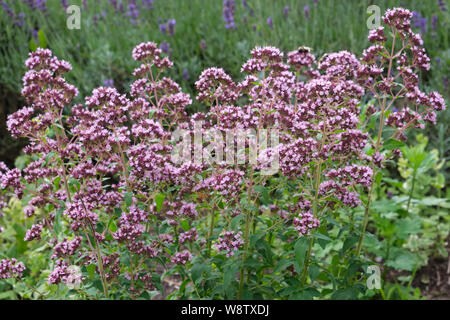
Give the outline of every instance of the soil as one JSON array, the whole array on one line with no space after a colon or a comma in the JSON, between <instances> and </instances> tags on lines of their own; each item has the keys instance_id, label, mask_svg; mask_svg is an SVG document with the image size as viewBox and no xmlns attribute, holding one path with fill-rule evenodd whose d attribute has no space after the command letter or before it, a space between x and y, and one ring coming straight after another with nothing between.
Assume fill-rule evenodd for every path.
<instances>
[{"instance_id":1,"label":"soil","mask_svg":"<svg viewBox=\"0 0 450 320\"><path fill-rule=\"evenodd\" d=\"M24 105L25 105L25 102L18 92L17 93L10 89L0 84L0 160L6 163L9 168L14 167L14 162L18 155L20 155L21 151L25 144L25 139L16 139L12 138L6 127L7 115L13 113Z\"/></svg>"},{"instance_id":2,"label":"soil","mask_svg":"<svg viewBox=\"0 0 450 320\"><path fill-rule=\"evenodd\" d=\"M447 258L443 257L430 257L427 265L418 270L417 271L412 282L412 288L420 288L421 296L429 300L450 300L450 237L447 241L447 252L449 253ZM389 269L386 276L386 281L393 283L401 276L407 276L411 274L408 272Z\"/></svg>"},{"instance_id":3,"label":"soil","mask_svg":"<svg viewBox=\"0 0 450 320\"><path fill-rule=\"evenodd\" d=\"M443 258L439 257L430 259L428 265L417 271L413 284L414 287L419 287L423 296L430 300L450 300L450 256L447 258Z\"/></svg>"}]
</instances>

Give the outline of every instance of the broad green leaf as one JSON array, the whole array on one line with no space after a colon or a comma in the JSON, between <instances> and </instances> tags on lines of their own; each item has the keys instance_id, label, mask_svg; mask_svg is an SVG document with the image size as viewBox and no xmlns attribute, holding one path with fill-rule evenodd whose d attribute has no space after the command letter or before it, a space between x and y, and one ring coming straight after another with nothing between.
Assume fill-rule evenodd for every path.
<instances>
[{"instance_id":1,"label":"broad green leaf","mask_svg":"<svg viewBox=\"0 0 450 320\"><path fill-rule=\"evenodd\" d=\"M384 149L389 150L398 149L406 145L402 142L394 139L390 139L383 144Z\"/></svg>"},{"instance_id":2,"label":"broad green leaf","mask_svg":"<svg viewBox=\"0 0 450 320\"><path fill-rule=\"evenodd\" d=\"M127 207L130 207L132 204L133 193L131 192L126 192L124 195L124 197L125 203Z\"/></svg>"},{"instance_id":3,"label":"broad green leaf","mask_svg":"<svg viewBox=\"0 0 450 320\"><path fill-rule=\"evenodd\" d=\"M413 218L409 218L409 217L404 219L400 220L395 223L397 232L397 236L401 239L405 239L409 238L409 236L413 234L417 234L420 232L422 224L422 220L417 217Z\"/></svg>"},{"instance_id":4,"label":"broad green leaf","mask_svg":"<svg viewBox=\"0 0 450 320\"><path fill-rule=\"evenodd\" d=\"M294 246L294 250L296 261L301 268L303 268L305 262L306 256L310 241L307 237L302 237L297 240L297 241Z\"/></svg>"},{"instance_id":5,"label":"broad green leaf","mask_svg":"<svg viewBox=\"0 0 450 320\"><path fill-rule=\"evenodd\" d=\"M158 213L159 212L160 212L165 198L165 194L160 193L155 196L156 209Z\"/></svg>"}]
</instances>

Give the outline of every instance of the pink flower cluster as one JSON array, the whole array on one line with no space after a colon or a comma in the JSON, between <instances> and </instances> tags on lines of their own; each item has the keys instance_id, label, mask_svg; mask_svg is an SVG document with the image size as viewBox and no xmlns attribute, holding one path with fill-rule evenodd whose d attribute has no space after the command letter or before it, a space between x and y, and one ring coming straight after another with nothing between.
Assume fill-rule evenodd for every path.
<instances>
[{"instance_id":1,"label":"pink flower cluster","mask_svg":"<svg viewBox=\"0 0 450 320\"><path fill-rule=\"evenodd\" d=\"M244 242L242 238L242 232L225 231L220 236L215 244L216 248L220 251L224 251L226 253L226 257L228 257L232 256L243 246Z\"/></svg>"},{"instance_id":2,"label":"pink flower cluster","mask_svg":"<svg viewBox=\"0 0 450 320\"><path fill-rule=\"evenodd\" d=\"M22 276L23 271L24 273L25 268L24 264L22 262L18 262L15 258L10 258L12 259L4 259L0 260L0 279L17 278L23 277Z\"/></svg>"},{"instance_id":3,"label":"pink flower cluster","mask_svg":"<svg viewBox=\"0 0 450 320\"><path fill-rule=\"evenodd\" d=\"M293 224L295 228L300 234L301 235L310 235L312 229L316 229L320 226L320 222L316 217L315 219L313 215L311 212L307 211L307 212L300 213L299 216L294 218L293 220Z\"/></svg>"}]
</instances>

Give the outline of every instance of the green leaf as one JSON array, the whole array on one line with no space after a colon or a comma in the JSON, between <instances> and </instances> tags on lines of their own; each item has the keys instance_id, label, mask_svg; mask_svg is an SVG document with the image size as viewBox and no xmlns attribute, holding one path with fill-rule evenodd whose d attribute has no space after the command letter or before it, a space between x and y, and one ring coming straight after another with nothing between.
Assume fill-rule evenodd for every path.
<instances>
[{"instance_id":1,"label":"green leaf","mask_svg":"<svg viewBox=\"0 0 450 320\"><path fill-rule=\"evenodd\" d=\"M340 289L335 292L331 297L332 300L356 300L357 298L357 293L355 289L353 288L343 288L345 289Z\"/></svg>"},{"instance_id":2,"label":"green leaf","mask_svg":"<svg viewBox=\"0 0 450 320\"><path fill-rule=\"evenodd\" d=\"M28 244L28 242L24 241L24 238L26 234L26 230L23 226L18 224L14 224L13 227L16 232L17 251L21 254L25 252L27 248Z\"/></svg>"},{"instance_id":3,"label":"green leaf","mask_svg":"<svg viewBox=\"0 0 450 320\"><path fill-rule=\"evenodd\" d=\"M406 145L402 142L394 139L390 139L383 144L384 149L389 150L398 149Z\"/></svg>"},{"instance_id":4,"label":"green leaf","mask_svg":"<svg viewBox=\"0 0 450 320\"><path fill-rule=\"evenodd\" d=\"M232 230L237 230L240 224L244 217L245 216L241 214L232 218L231 221L230 225Z\"/></svg>"},{"instance_id":5,"label":"green leaf","mask_svg":"<svg viewBox=\"0 0 450 320\"><path fill-rule=\"evenodd\" d=\"M345 252L349 249L353 247L359 240L359 236L353 234L349 236L345 239L345 240L343 244L342 251Z\"/></svg>"},{"instance_id":6,"label":"green leaf","mask_svg":"<svg viewBox=\"0 0 450 320\"><path fill-rule=\"evenodd\" d=\"M62 228L61 225L61 217L64 210L63 206L62 208L58 209L55 214L54 221L54 231L57 237L60 233Z\"/></svg>"},{"instance_id":7,"label":"green leaf","mask_svg":"<svg viewBox=\"0 0 450 320\"><path fill-rule=\"evenodd\" d=\"M296 242L294 246L294 250L296 261L301 268L303 268L305 262L306 256L310 241L309 239L305 237L300 237Z\"/></svg>"},{"instance_id":8,"label":"green leaf","mask_svg":"<svg viewBox=\"0 0 450 320\"><path fill-rule=\"evenodd\" d=\"M317 232L312 235L314 238L326 241L332 241L332 239L326 235L325 235Z\"/></svg>"},{"instance_id":9,"label":"green leaf","mask_svg":"<svg viewBox=\"0 0 450 320\"><path fill-rule=\"evenodd\" d=\"M315 265L311 265L309 268L309 273L311 281L313 281L317 278L320 273L320 271L319 267Z\"/></svg>"},{"instance_id":10,"label":"green leaf","mask_svg":"<svg viewBox=\"0 0 450 320\"><path fill-rule=\"evenodd\" d=\"M88 272L89 276L91 279L92 281L95 277L96 266L95 264L91 264L86 267L86 268Z\"/></svg>"},{"instance_id":11,"label":"green leaf","mask_svg":"<svg viewBox=\"0 0 450 320\"><path fill-rule=\"evenodd\" d=\"M165 194L160 193L155 196L155 197L156 208L157 212L160 212L164 201L165 199Z\"/></svg>"},{"instance_id":12,"label":"green leaf","mask_svg":"<svg viewBox=\"0 0 450 320\"><path fill-rule=\"evenodd\" d=\"M191 276L194 283L196 284L202 280L203 279L202 274L205 270L207 268L205 264L201 263L197 263L199 264L194 264L192 268L191 269Z\"/></svg>"},{"instance_id":13,"label":"green leaf","mask_svg":"<svg viewBox=\"0 0 450 320\"><path fill-rule=\"evenodd\" d=\"M181 221L181 227L182 227L184 231L188 231L190 228L189 221L185 219Z\"/></svg>"},{"instance_id":14,"label":"green leaf","mask_svg":"<svg viewBox=\"0 0 450 320\"><path fill-rule=\"evenodd\" d=\"M285 269L291 265L292 265L292 261L290 261L286 259L281 259L277 264L275 269L273 270L273 274L275 274Z\"/></svg>"},{"instance_id":15,"label":"green leaf","mask_svg":"<svg viewBox=\"0 0 450 320\"><path fill-rule=\"evenodd\" d=\"M386 262L386 266L387 265L394 268L394 269L401 270L413 271L417 266L418 263L417 258L415 255L408 251L404 251L404 253L397 256L393 260L389 260Z\"/></svg>"},{"instance_id":16,"label":"green leaf","mask_svg":"<svg viewBox=\"0 0 450 320\"><path fill-rule=\"evenodd\" d=\"M238 272L239 268L239 264L234 263L228 266L224 271L224 282L223 280L225 290L228 297L228 299L232 297L235 290L234 285L233 287L232 283L236 282L236 273Z\"/></svg>"},{"instance_id":17,"label":"green leaf","mask_svg":"<svg viewBox=\"0 0 450 320\"><path fill-rule=\"evenodd\" d=\"M255 186L254 190L260 194L260 201L265 205L269 205L270 203L270 198L269 194L267 190L264 186L258 185L259 186Z\"/></svg>"},{"instance_id":18,"label":"green leaf","mask_svg":"<svg viewBox=\"0 0 450 320\"><path fill-rule=\"evenodd\" d=\"M2 292L0 294L0 300L17 300L17 298L14 291L12 290L8 290L10 291Z\"/></svg>"},{"instance_id":19,"label":"green leaf","mask_svg":"<svg viewBox=\"0 0 450 320\"><path fill-rule=\"evenodd\" d=\"M417 201L419 202L417 203L427 206L441 206L446 207L445 205L447 201L447 199L431 197L427 197Z\"/></svg>"},{"instance_id":20,"label":"green leaf","mask_svg":"<svg viewBox=\"0 0 450 320\"><path fill-rule=\"evenodd\" d=\"M32 38L29 43L29 45L30 51L35 52L39 46L38 45L33 38Z\"/></svg>"},{"instance_id":21,"label":"green leaf","mask_svg":"<svg viewBox=\"0 0 450 320\"><path fill-rule=\"evenodd\" d=\"M61 177L57 176L59 177L57 177L53 180L53 184L56 189L58 189L60 185Z\"/></svg>"},{"instance_id":22,"label":"green leaf","mask_svg":"<svg viewBox=\"0 0 450 320\"><path fill-rule=\"evenodd\" d=\"M117 229L118 229L115 221L113 220L115 219L111 219L110 223L109 224L109 228L113 233L117 231Z\"/></svg>"},{"instance_id":23,"label":"green leaf","mask_svg":"<svg viewBox=\"0 0 450 320\"><path fill-rule=\"evenodd\" d=\"M408 239L411 234L417 234L420 232L422 224L422 220L418 217L412 218L407 217L409 218L406 218L396 222L396 224L397 236L401 239Z\"/></svg>"},{"instance_id":24,"label":"green leaf","mask_svg":"<svg viewBox=\"0 0 450 320\"><path fill-rule=\"evenodd\" d=\"M127 207L130 207L132 203L133 193L131 192L126 192L124 195L125 203Z\"/></svg>"},{"instance_id":25,"label":"green leaf","mask_svg":"<svg viewBox=\"0 0 450 320\"><path fill-rule=\"evenodd\" d=\"M300 294L296 294L290 297L290 299L301 300L313 300L314 297L321 297L321 295L319 291L317 289L313 288L305 288Z\"/></svg>"},{"instance_id":26,"label":"green leaf","mask_svg":"<svg viewBox=\"0 0 450 320\"><path fill-rule=\"evenodd\" d=\"M37 36L38 36L39 43L39 47L44 48L48 47L47 46L47 40L44 32L41 28L38 32Z\"/></svg>"}]
</instances>

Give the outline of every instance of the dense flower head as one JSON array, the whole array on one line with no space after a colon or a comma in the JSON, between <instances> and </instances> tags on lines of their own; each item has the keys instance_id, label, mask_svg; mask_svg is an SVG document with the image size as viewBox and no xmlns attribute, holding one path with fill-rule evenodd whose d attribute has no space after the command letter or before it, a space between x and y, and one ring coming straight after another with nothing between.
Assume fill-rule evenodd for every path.
<instances>
[{"instance_id":1,"label":"dense flower head","mask_svg":"<svg viewBox=\"0 0 450 320\"><path fill-rule=\"evenodd\" d=\"M243 175L245 174L241 171L231 170L227 170L222 173L212 176L204 180L198 185L194 189L194 191L199 191L205 189L216 191L226 198L236 196L240 191Z\"/></svg>"},{"instance_id":2,"label":"dense flower head","mask_svg":"<svg viewBox=\"0 0 450 320\"><path fill-rule=\"evenodd\" d=\"M179 242L182 244L186 242L192 242L197 240L198 238L197 230L193 228L185 232L180 233L179 238Z\"/></svg>"},{"instance_id":3,"label":"dense flower head","mask_svg":"<svg viewBox=\"0 0 450 320\"><path fill-rule=\"evenodd\" d=\"M55 245L52 256L51 257L52 259L56 259L74 255L80 246L82 241L81 235L74 238L76 239L70 240L65 240Z\"/></svg>"},{"instance_id":4,"label":"dense flower head","mask_svg":"<svg viewBox=\"0 0 450 320\"><path fill-rule=\"evenodd\" d=\"M36 224L38 225L34 225L28 230L27 231L24 240L26 241L37 240L41 239L41 235L42 227L44 227L40 224Z\"/></svg>"},{"instance_id":5,"label":"dense flower head","mask_svg":"<svg viewBox=\"0 0 450 320\"><path fill-rule=\"evenodd\" d=\"M256 47L252 49L251 54L254 59L260 59L266 62L273 63L277 63L282 62L283 56L283 54L278 48L270 46L265 46L267 47Z\"/></svg>"},{"instance_id":6,"label":"dense flower head","mask_svg":"<svg viewBox=\"0 0 450 320\"><path fill-rule=\"evenodd\" d=\"M182 265L186 265L192 258L192 254L187 250L183 250L183 251L175 253L175 254L171 259L172 262L176 264Z\"/></svg>"},{"instance_id":7,"label":"dense flower head","mask_svg":"<svg viewBox=\"0 0 450 320\"><path fill-rule=\"evenodd\" d=\"M0 279L17 278L18 278L22 277L23 271L24 273L25 268L24 264L22 262L18 262L15 258L10 258L12 259L4 259L0 260Z\"/></svg>"},{"instance_id":8,"label":"dense flower head","mask_svg":"<svg viewBox=\"0 0 450 320\"><path fill-rule=\"evenodd\" d=\"M242 238L242 232L225 231L220 236L215 244L215 247L220 251L224 251L227 257L233 256L239 249L243 246L244 242Z\"/></svg>"},{"instance_id":9,"label":"dense flower head","mask_svg":"<svg viewBox=\"0 0 450 320\"><path fill-rule=\"evenodd\" d=\"M370 30L368 38L370 42L383 42L387 40L387 38L384 33L384 27L382 26L378 27L380 28Z\"/></svg>"},{"instance_id":10,"label":"dense flower head","mask_svg":"<svg viewBox=\"0 0 450 320\"><path fill-rule=\"evenodd\" d=\"M57 284L62 282L64 283L69 275L69 273L68 264L63 260L61 259L57 259L59 260L56 260L54 268L52 272L49 276L48 279L48 283L51 284Z\"/></svg>"},{"instance_id":11,"label":"dense flower head","mask_svg":"<svg viewBox=\"0 0 450 320\"><path fill-rule=\"evenodd\" d=\"M309 67L313 66L316 62L315 56L311 53L311 49L307 47L299 47L297 50L289 52L287 62L292 66L297 69L299 69L303 67Z\"/></svg>"},{"instance_id":12,"label":"dense flower head","mask_svg":"<svg viewBox=\"0 0 450 320\"><path fill-rule=\"evenodd\" d=\"M327 177L332 178L338 179L342 186L348 186L354 184L359 184L367 188L371 186L372 181L373 171L370 167L364 166L353 165L351 166L347 166L343 168L329 170L326 174Z\"/></svg>"},{"instance_id":13,"label":"dense flower head","mask_svg":"<svg viewBox=\"0 0 450 320\"><path fill-rule=\"evenodd\" d=\"M401 8L395 8L391 9L388 9L383 17L383 21L388 25L395 28L400 31L406 33L410 30L411 26L411 25L410 21L412 17L412 13L407 9Z\"/></svg>"},{"instance_id":14,"label":"dense flower head","mask_svg":"<svg viewBox=\"0 0 450 320\"><path fill-rule=\"evenodd\" d=\"M293 218L293 224L295 228L300 234L301 235L309 235L311 234L311 230L318 228L320 226L320 222L316 217L315 219L312 213L308 211L309 212L304 212L299 214L298 217Z\"/></svg>"},{"instance_id":15,"label":"dense flower head","mask_svg":"<svg viewBox=\"0 0 450 320\"><path fill-rule=\"evenodd\" d=\"M148 42L146 43L142 43L140 44L134 48L132 53L133 59L145 62L146 61L154 61L156 57L160 58L159 57L162 52L162 50L158 48L157 44L153 42Z\"/></svg>"},{"instance_id":16,"label":"dense flower head","mask_svg":"<svg viewBox=\"0 0 450 320\"><path fill-rule=\"evenodd\" d=\"M212 102L218 100L221 102L233 102L237 100L238 96L236 90L236 86L229 75L221 68L208 68L202 72L199 79L195 84L199 92L197 100L201 101Z\"/></svg>"},{"instance_id":17,"label":"dense flower head","mask_svg":"<svg viewBox=\"0 0 450 320\"><path fill-rule=\"evenodd\" d=\"M328 76L335 77L355 77L356 73L360 66L360 62L358 60L355 55L347 51L341 51L336 53L326 54L319 62L319 69L325 71Z\"/></svg>"}]
</instances>

